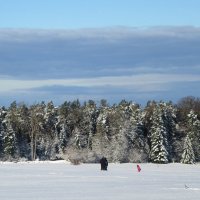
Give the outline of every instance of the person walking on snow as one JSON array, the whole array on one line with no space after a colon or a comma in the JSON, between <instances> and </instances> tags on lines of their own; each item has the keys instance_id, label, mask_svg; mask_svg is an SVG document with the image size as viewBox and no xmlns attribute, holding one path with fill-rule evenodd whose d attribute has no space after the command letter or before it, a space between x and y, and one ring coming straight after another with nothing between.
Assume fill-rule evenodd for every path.
<instances>
[{"instance_id":1,"label":"person walking on snow","mask_svg":"<svg viewBox=\"0 0 200 200\"><path fill-rule=\"evenodd\" d=\"M101 168L101 170L107 170L108 164L108 163L107 159L103 156L100 160Z\"/></svg>"},{"instance_id":2,"label":"person walking on snow","mask_svg":"<svg viewBox=\"0 0 200 200\"><path fill-rule=\"evenodd\" d=\"M139 173L141 170L141 169L140 165L137 165L137 169Z\"/></svg>"}]
</instances>

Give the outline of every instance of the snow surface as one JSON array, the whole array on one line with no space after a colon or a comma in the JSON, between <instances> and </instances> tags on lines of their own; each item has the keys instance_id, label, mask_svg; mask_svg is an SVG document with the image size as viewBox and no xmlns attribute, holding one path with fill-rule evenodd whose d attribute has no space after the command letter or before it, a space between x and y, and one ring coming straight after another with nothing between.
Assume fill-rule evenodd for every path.
<instances>
[{"instance_id":1,"label":"snow surface","mask_svg":"<svg viewBox=\"0 0 200 200\"><path fill-rule=\"evenodd\" d=\"M159 164L140 164L141 168L141 172L137 172L136 164L109 164L108 171L100 171L100 164L91 164L71 165L70 163L63 161L58 161L56 162L28 162L12 163L6 162L0 163L0 200L7 200L82 200L142 200L170 200L174 199L179 200L189 199L194 200L200 199L200 164L193 165L175 164L157 165Z\"/></svg>"}]
</instances>

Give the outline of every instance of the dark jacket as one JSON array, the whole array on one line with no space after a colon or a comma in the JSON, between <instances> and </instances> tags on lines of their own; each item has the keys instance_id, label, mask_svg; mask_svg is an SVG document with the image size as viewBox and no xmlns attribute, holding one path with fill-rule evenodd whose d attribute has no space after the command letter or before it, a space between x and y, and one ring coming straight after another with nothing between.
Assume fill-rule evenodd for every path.
<instances>
[{"instance_id":1,"label":"dark jacket","mask_svg":"<svg viewBox=\"0 0 200 200\"><path fill-rule=\"evenodd\" d=\"M101 170L107 170L108 164L108 162L106 158L104 157L103 156L100 160L101 166Z\"/></svg>"}]
</instances>

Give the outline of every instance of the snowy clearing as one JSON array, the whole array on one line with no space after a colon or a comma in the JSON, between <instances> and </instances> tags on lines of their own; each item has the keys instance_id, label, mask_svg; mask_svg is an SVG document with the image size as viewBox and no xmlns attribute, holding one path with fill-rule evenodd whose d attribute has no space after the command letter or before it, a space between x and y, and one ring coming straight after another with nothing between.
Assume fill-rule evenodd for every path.
<instances>
[{"instance_id":1,"label":"snowy clearing","mask_svg":"<svg viewBox=\"0 0 200 200\"><path fill-rule=\"evenodd\" d=\"M60 199L65 200L132 200L142 200L146 199L151 200L169 200L176 199L180 200L187 199L197 200L200 196L200 165L169 164L165 165L151 164L142 164L140 165L142 169L140 173L137 172L136 164L109 164L108 171L100 171L100 164L90 164L72 165L64 161L57 161L55 162L28 162L12 163L6 162L0 163L0 199L5 200L56 200Z\"/></svg>"}]
</instances>

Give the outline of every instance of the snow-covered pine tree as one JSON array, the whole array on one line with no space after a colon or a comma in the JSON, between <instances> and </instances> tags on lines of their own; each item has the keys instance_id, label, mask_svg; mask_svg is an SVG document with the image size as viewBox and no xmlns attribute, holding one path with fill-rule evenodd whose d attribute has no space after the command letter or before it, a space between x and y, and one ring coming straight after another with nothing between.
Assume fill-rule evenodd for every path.
<instances>
[{"instance_id":1,"label":"snow-covered pine tree","mask_svg":"<svg viewBox=\"0 0 200 200\"><path fill-rule=\"evenodd\" d=\"M173 144L176 130L176 109L173 107L171 102L168 103L160 102L159 105L162 112L162 116L164 124L164 126L166 130L166 135L164 136L166 139L167 144L166 146L169 156L168 158L170 162L171 161L173 157L173 152L174 152L173 148Z\"/></svg>"},{"instance_id":2,"label":"snow-covered pine tree","mask_svg":"<svg viewBox=\"0 0 200 200\"><path fill-rule=\"evenodd\" d=\"M79 120L74 125L74 127L72 133L72 141L76 141L71 143L76 146L75 147L79 149L83 149L87 151L90 151L92 148L92 141L93 135L95 131L96 121L95 112L96 114L96 105L93 100L89 100L89 101L84 103L84 105L80 107L79 111L75 113L75 114L79 116Z\"/></svg>"},{"instance_id":3,"label":"snow-covered pine tree","mask_svg":"<svg viewBox=\"0 0 200 200\"><path fill-rule=\"evenodd\" d=\"M123 99L117 106L113 106L110 110L109 115L109 127L110 133L111 149L112 161L117 162L142 162L142 161L146 160L147 154L145 155L146 142L144 136L143 116L140 108L139 105L135 104L131 102L127 102Z\"/></svg>"},{"instance_id":4,"label":"snow-covered pine tree","mask_svg":"<svg viewBox=\"0 0 200 200\"><path fill-rule=\"evenodd\" d=\"M182 156L181 163L188 164L194 164L195 162L195 157L194 152L193 150L191 141L189 136L187 135L185 139L184 146L184 148Z\"/></svg>"},{"instance_id":5,"label":"snow-covered pine tree","mask_svg":"<svg viewBox=\"0 0 200 200\"><path fill-rule=\"evenodd\" d=\"M43 125L41 126L45 127L43 129L43 133L41 138L40 139L38 148L40 151L40 159L44 159L48 158L50 159L54 159L56 155L56 126L58 118L57 113L57 109L54 105L52 101L50 101L44 107L44 118Z\"/></svg>"},{"instance_id":6,"label":"snow-covered pine tree","mask_svg":"<svg viewBox=\"0 0 200 200\"><path fill-rule=\"evenodd\" d=\"M72 132L74 128L74 123L72 123L72 115L73 113L71 109L71 102L69 102L65 101L59 108L58 110L58 114L57 121L55 125L56 131L56 138L57 142L56 147L56 153L60 155L58 156L62 156L63 155L72 135Z\"/></svg>"},{"instance_id":7,"label":"snow-covered pine tree","mask_svg":"<svg viewBox=\"0 0 200 200\"><path fill-rule=\"evenodd\" d=\"M149 148L147 144L147 139L144 134L144 114L140 107L136 104L132 104L131 107L132 113L129 121L130 125L128 129L127 130L127 134L129 145L129 161L134 162L143 162L148 160L148 154Z\"/></svg>"},{"instance_id":8,"label":"snow-covered pine tree","mask_svg":"<svg viewBox=\"0 0 200 200\"><path fill-rule=\"evenodd\" d=\"M3 157L4 155L3 156L4 152L4 146L3 142L4 144L3 138L5 137L6 133L5 118L7 114L7 110L6 112L5 108L0 107L0 157Z\"/></svg>"},{"instance_id":9,"label":"snow-covered pine tree","mask_svg":"<svg viewBox=\"0 0 200 200\"><path fill-rule=\"evenodd\" d=\"M168 163L168 153L164 144L164 139L162 133L161 134L162 130L160 128L156 128L158 129L155 129L155 131L152 135L151 151L150 154L150 160L155 163Z\"/></svg>"},{"instance_id":10,"label":"snow-covered pine tree","mask_svg":"<svg viewBox=\"0 0 200 200\"><path fill-rule=\"evenodd\" d=\"M151 118L152 122L152 125L150 131L150 139L151 143L150 160L155 163L168 163L169 161L169 154L167 150L168 148L169 150L167 138L166 137L167 133L163 119L162 111L159 105L157 105L154 109L153 114Z\"/></svg>"},{"instance_id":11,"label":"snow-covered pine tree","mask_svg":"<svg viewBox=\"0 0 200 200\"><path fill-rule=\"evenodd\" d=\"M5 132L4 134L4 129L1 119L0 122L0 157L4 156L3 155L3 139Z\"/></svg>"},{"instance_id":12,"label":"snow-covered pine tree","mask_svg":"<svg viewBox=\"0 0 200 200\"><path fill-rule=\"evenodd\" d=\"M30 155L30 150L29 139L30 121L29 112L29 108L26 104L22 103L18 105L18 110L17 108L18 114L18 125L16 131L15 129L16 137L16 141L17 151L16 149L19 159L21 158L25 159L29 159Z\"/></svg>"},{"instance_id":13,"label":"snow-covered pine tree","mask_svg":"<svg viewBox=\"0 0 200 200\"><path fill-rule=\"evenodd\" d=\"M105 105L106 106L101 106L97 111L96 129L95 133L92 140L92 149L95 154L100 158L100 157L105 156L110 160L111 158L110 148L111 144L110 125L109 116L110 108Z\"/></svg>"},{"instance_id":14,"label":"snow-covered pine tree","mask_svg":"<svg viewBox=\"0 0 200 200\"><path fill-rule=\"evenodd\" d=\"M120 163L129 161L128 160L128 143L127 132L127 128L125 124L125 123L130 120L126 119L125 120L126 110L126 105L124 104L120 104L120 105L111 109L110 109L108 117L109 119L109 127L110 135L109 133L110 149L111 157L113 162L120 162Z\"/></svg>"},{"instance_id":15,"label":"snow-covered pine tree","mask_svg":"<svg viewBox=\"0 0 200 200\"><path fill-rule=\"evenodd\" d=\"M31 106L30 111L30 127L29 134L30 140L31 156L31 160L35 160L38 156L37 154L43 147L43 145L40 145L38 146L38 142L39 144L41 143L43 144L43 139L42 134L44 131L43 132L44 118L44 104L42 103L43 104L38 104ZM39 147L39 149L37 148Z\"/></svg>"},{"instance_id":16,"label":"snow-covered pine tree","mask_svg":"<svg viewBox=\"0 0 200 200\"><path fill-rule=\"evenodd\" d=\"M8 121L7 127L7 131L5 135L4 133L3 142L3 149L5 158L9 159L10 161L11 157L12 159L15 153L16 147L15 143L16 141L15 133L10 123Z\"/></svg>"},{"instance_id":17,"label":"snow-covered pine tree","mask_svg":"<svg viewBox=\"0 0 200 200\"><path fill-rule=\"evenodd\" d=\"M48 132L55 133L55 125L57 121L57 109L54 105L52 101L48 102L44 109L44 116L45 128Z\"/></svg>"},{"instance_id":18,"label":"snow-covered pine tree","mask_svg":"<svg viewBox=\"0 0 200 200\"><path fill-rule=\"evenodd\" d=\"M74 143L75 147L79 149L83 149L87 147L88 144L87 135L80 131L81 130L77 127L76 126L73 132L74 139Z\"/></svg>"},{"instance_id":19,"label":"snow-covered pine tree","mask_svg":"<svg viewBox=\"0 0 200 200\"><path fill-rule=\"evenodd\" d=\"M200 121L199 121L197 116L192 109L189 114L187 116L187 128L188 134L191 139L191 141L193 148L196 160L199 161L200 161Z\"/></svg>"},{"instance_id":20,"label":"snow-covered pine tree","mask_svg":"<svg viewBox=\"0 0 200 200\"><path fill-rule=\"evenodd\" d=\"M2 136L2 142L4 158L10 160L15 156L13 155L17 155L18 151L17 153L16 136L16 130L18 130L19 126L19 115L18 115L16 102L13 102L10 107L5 113L4 111L4 118L2 122L3 133ZM14 130L13 126L16 129Z\"/></svg>"},{"instance_id":21,"label":"snow-covered pine tree","mask_svg":"<svg viewBox=\"0 0 200 200\"><path fill-rule=\"evenodd\" d=\"M70 131L68 127L67 126L67 125L63 119L60 119L60 115L58 118L58 122L56 124L56 143L55 147L56 153L57 154L60 156L62 156L68 143L69 139Z\"/></svg>"},{"instance_id":22,"label":"snow-covered pine tree","mask_svg":"<svg viewBox=\"0 0 200 200\"><path fill-rule=\"evenodd\" d=\"M95 102L91 100L87 101L89 102L85 102L85 104L83 108L83 116L84 116L82 121L81 126L82 131L84 134L87 141L87 148L88 150L92 150L92 147L93 137L96 131L96 126L97 114L97 110Z\"/></svg>"}]
</instances>

